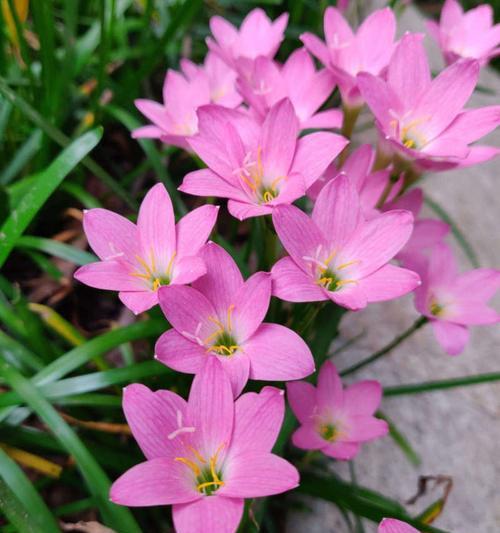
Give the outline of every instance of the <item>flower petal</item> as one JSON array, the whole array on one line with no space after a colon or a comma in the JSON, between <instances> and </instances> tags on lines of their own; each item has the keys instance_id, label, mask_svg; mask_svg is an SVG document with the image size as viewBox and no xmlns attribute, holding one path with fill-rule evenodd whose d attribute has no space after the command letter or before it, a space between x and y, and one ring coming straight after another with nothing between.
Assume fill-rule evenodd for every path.
<instances>
[{"instance_id":1,"label":"flower petal","mask_svg":"<svg viewBox=\"0 0 500 533\"><path fill-rule=\"evenodd\" d=\"M231 385L232 393L235 398L240 395L243 389L248 381L250 369L250 362L246 353L237 352L230 356L222 356L216 355L211 357L216 357L222 364L225 372L229 378Z\"/></svg>"},{"instance_id":2,"label":"flower petal","mask_svg":"<svg viewBox=\"0 0 500 533\"><path fill-rule=\"evenodd\" d=\"M311 33L307 32L300 35L300 39L309 52L319 60L323 65L328 66L330 62L330 56L329 51L327 46L319 37Z\"/></svg>"},{"instance_id":3,"label":"flower petal","mask_svg":"<svg viewBox=\"0 0 500 533\"><path fill-rule=\"evenodd\" d=\"M342 442L338 442L334 442L326 446L321 450L324 454L336 459L341 460L350 460L356 456L360 449L360 443Z\"/></svg>"},{"instance_id":4,"label":"flower petal","mask_svg":"<svg viewBox=\"0 0 500 533\"><path fill-rule=\"evenodd\" d=\"M384 69L391 58L393 47L393 42L396 30L396 20L393 10L387 7L387 8L376 10L365 19L359 28L356 35L356 40L360 54L360 58L364 68L377 73Z\"/></svg>"},{"instance_id":5,"label":"flower petal","mask_svg":"<svg viewBox=\"0 0 500 533\"><path fill-rule=\"evenodd\" d=\"M247 198L247 201L241 201L229 199L228 204L228 209L231 215L237 219L241 221L254 217L267 215L272 213L273 208L267 205L259 205L255 203L250 203Z\"/></svg>"},{"instance_id":6,"label":"flower petal","mask_svg":"<svg viewBox=\"0 0 500 533\"><path fill-rule=\"evenodd\" d=\"M177 462L172 458L160 457L138 464L130 469L114 482L110 490L110 500L117 504L132 507L156 506L190 502L198 499L202 496L196 489L195 483L190 479L189 472L184 464Z\"/></svg>"},{"instance_id":7,"label":"flower petal","mask_svg":"<svg viewBox=\"0 0 500 533\"><path fill-rule=\"evenodd\" d=\"M266 496L277 494L290 490L298 486L299 482L299 475L297 469L286 460L270 453L260 452L245 452L228 458L223 473L225 484L217 493L234 498L248 498Z\"/></svg>"},{"instance_id":8,"label":"flower petal","mask_svg":"<svg viewBox=\"0 0 500 533\"><path fill-rule=\"evenodd\" d=\"M242 201L247 201L248 199L245 193L240 189L231 184L209 169L202 169L188 173L184 178L182 184L178 188L179 191L196 196L215 196L223 198L233 198Z\"/></svg>"},{"instance_id":9,"label":"flower petal","mask_svg":"<svg viewBox=\"0 0 500 533\"><path fill-rule=\"evenodd\" d=\"M300 379L309 375L314 371L314 361L308 345L294 331L281 325L263 323L251 338L244 344L243 349L250 359L250 378L260 380L270 380L283 381Z\"/></svg>"},{"instance_id":10,"label":"flower petal","mask_svg":"<svg viewBox=\"0 0 500 533\"><path fill-rule=\"evenodd\" d=\"M178 420L186 417L187 404L185 400L173 392L166 390L153 391L141 384L132 384L123 389L123 408L126 419L135 439L148 460L160 457L174 457L181 445L179 439L170 439L168 435L178 429Z\"/></svg>"},{"instance_id":11,"label":"flower petal","mask_svg":"<svg viewBox=\"0 0 500 533\"><path fill-rule=\"evenodd\" d=\"M206 273L206 267L204 262L199 256L184 256L178 261L176 261L173 270L171 284L176 285L182 285L191 283Z\"/></svg>"},{"instance_id":12,"label":"flower petal","mask_svg":"<svg viewBox=\"0 0 500 533\"><path fill-rule=\"evenodd\" d=\"M196 255L205 243L213 229L216 221L219 210L219 206L205 205L191 211L180 219L176 227L177 251L178 258L179 257Z\"/></svg>"},{"instance_id":13,"label":"flower petal","mask_svg":"<svg viewBox=\"0 0 500 533\"><path fill-rule=\"evenodd\" d=\"M384 518L380 524L378 528L378 533L419 533L417 530L408 524L399 520L394 519L390 518ZM450 2L448 0L445 4Z\"/></svg>"},{"instance_id":14,"label":"flower petal","mask_svg":"<svg viewBox=\"0 0 500 533\"><path fill-rule=\"evenodd\" d=\"M372 380L365 380L353 384L347 387L344 391L344 408L349 414L356 415L373 415L380 405L382 397L382 388L379 381Z\"/></svg>"},{"instance_id":15,"label":"flower petal","mask_svg":"<svg viewBox=\"0 0 500 533\"><path fill-rule=\"evenodd\" d=\"M310 421L316 405L316 389L312 384L304 381L294 381L286 383L287 391L287 396L289 404L296 418L303 424Z\"/></svg>"},{"instance_id":16,"label":"flower petal","mask_svg":"<svg viewBox=\"0 0 500 533\"><path fill-rule=\"evenodd\" d=\"M463 142L467 144L474 142L492 131L500 124L500 106L487 106L476 109L466 110L457 116L444 133L447 137L459 138Z\"/></svg>"},{"instance_id":17,"label":"flower petal","mask_svg":"<svg viewBox=\"0 0 500 533\"><path fill-rule=\"evenodd\" d=\"M136 315L146 311L158 304L158 296L157 291L142 291L138 292L119 292L119 298L124 305L128 308Z\"/></svg>"},{"instance_id":18,"label":"flower petal","mask_svg":"<svg viewBox=\"0 0 500 533\"><path fill-rule=\"evenodd\" d=\"M348 426L346 430L348 436L344 441L353 442L363 442L372 440L384 436L388 433L388 423L384 420L378 419L372 416L362 415L348 416L347 422Z\"/></svg>"},{"instance_id":19,"label":"flower petal","mask_svg":"<svg viewBox=\"0 0 500 533\"><path fill-rule=\"evenodd\" d=\"M244 499L231 498L215 495L216 496L204 497L192 503L174 505L172 513L176 533L191 533L204 531L202 533L233 533L237 530L243 514L244 506Z\"/></svg>"},{"instance_id":20,"label":"flower petal","mask_svg":"<svg viewBox=\"0 0 500 533\"><path fill-rule=\"evenodd\" d=\"M119 261L111 260L89 263L81 267L75 272L74 277L82 283L95 288L110 290L127 291L135 291L148 290L146 284L134 277L125 264Z\"/></svg>"},{"instance_id":21,"label":"flower petal","mask_svg":"<svg viewBox=\"0 0 500 533\"><path fill-rule=\"evenodd\" d=\"M466 326L439 320L433 320L431 322L435 336L438 342L444 350L444 351L450 355L458 355L463 351L468 341L469 341L470 333Z\"/></svg>"},{"instance_id":22,"label":"flower petal","mask_svg":"<svg viewBox=\"0 0 500 533\"><path fill-rule=\"evenodd\" d=\"M359 287L365 295L368 302L385 301L397 298L412 291L420 285L420 277L416 272L390 264L386 264L378 270L359 281Z\"/></svg>"},{"instance_id":23,"label":"flower petal","mask_svg":"<svg viewBox=\"0 0 500 533\"><path fill-rule=\"evenodd\" d=\"M206 358L206 349L195 342L185 337L174 329L170 329L161 335L155 345L155 358L168 367L180 372L195 374L202 368Z\"/></svg>"},{"instance_id":24,"label":"flower petal","mask_svg":"<svg viewBox=\"0 0 500 533\"><path fill-rule=\"evenodd\" d=\"M316 392L317 403L320 410L324 408L330 408L335 410L343 408L344 400L342 382L334 364L330 361L326 361L319 370Z\"/></svg>"},{"instance_id":25,"label":"flower petal","mask_svg":"<svg viewBox=\"0 0 500 533\"><path fill-rule=\"evenodd\" d=\"M295 446L302 449L309 450L316 450L324 448L327 444L327 443L319 434L316 430L312 422L308 421L302 425L293 433L292 437L292 441Z\"/></svg>"}]
</instances>

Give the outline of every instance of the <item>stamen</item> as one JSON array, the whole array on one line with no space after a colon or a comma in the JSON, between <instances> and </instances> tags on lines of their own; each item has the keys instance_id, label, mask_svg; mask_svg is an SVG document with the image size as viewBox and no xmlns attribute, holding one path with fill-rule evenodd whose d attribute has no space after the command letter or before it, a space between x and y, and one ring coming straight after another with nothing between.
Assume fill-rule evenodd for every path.
<instances>
[{"instance_id":1,"label":"stamen","mask_svg":"<svg viewBox=\"0 0 500 533\"><path fill-rule=\"evenodd\" d=\"M206 463L206 461L204 457L194 448L191 446L187 447L192 451L196 458L202 463Z\"/></svg>"},{"instance_id":2,"label":"stamen","mask_svg":"<svg viewBox=\"0 0 500 533\"><path fill-rule=\"evenodd\" d=\"M168 277L170 277L171 271L172 266L177 253L178 252L174 251L167 266L166 273Z\"/></svg>"},{"instance_id":3,"label":"stamen","mask_svg":"<svg viewBox=\"0 0 500 533\"><path fill-rule=\"evenodd\" d=\"M161 282L159 278L155 278L153 282L153 288L152 286L153 291L155 291L161 286Z\"/></svg>"},{"instance_id":4,"label":"stamen","mask_svg":"<svg viewBox=\"0 0 500 533\"><path fill-rule=\"evenodd\" d=\"M192 470L196 477L200 476L201 474L201 470L197 464L195 462L183 457L175 457L174 460L180 462L181 462L187 466Z\"/></svg>"},{"instance_id":5,"label":"stamen","mask_svg":"<svg viewBox=\"0 0 500 533\"><path fill-rule=\"evenodd\" d=\"M152 272L156 272L155 256L154 255L153 249L152 248L150 252L151 260L151 268Z\"/></svg>"},{"instance_id":6,"label":"stamen","mask_svg":"<svg viewBox=\"0 0 500 533\"><path fill-rule=\"evenodd\" d=\"M358 280L348 279L346 280L341 280L337 281L336 286L337 284L337 288L338 287L351 283L358 284Z\"/></svg>"},{"instance_id":7,"label":"stamen","mask_svg":"<svg viewBox=\"0 0 500 533\"><path fill-rule=\"evenodd\" d=\"M213 481L211 482L205 482L198 485L197 486L197 490L201 492L204 488L215 485L216 486L223 486L225 482L221 481Z\"/></svg>"},{"instance_id":8,"label":"stamen","mask_svg":"<svg viewBox=\"0 0 500 533\"><path fill-rule=\"evenodd\" d=\"M231 332L232 328L231 317L232 311L234 310L235 306L235 304L231 304L228 309L227 316L227 327L229 332Z\"/></svg>"},{"instance_id":9,"label":"stamen","mask_svg":"<svg viewBox=\"0 0 500 533\"><path fill-rule=\"evenodd\" d=\"M135 258L139 263L145 270L149 276L150 278L154 276L153 272L151 271L149 266L140 256L136 255L135 254Z\"/></svg>"},{"instance_id":10,"label":"stamen","mask_svg":"<svg viewBox=\"0 0 500 533\"><path fill-rule=\"evenodd\" d=\"M341 270L348 267L349 266L354 265L352 264L357 264L361 262L360 260L354 260L341 264L340 266L336 267L336 270Z\"/></svg>"},{"instance_id":11,"label":"stamen","mask_svg":"<svg viewBox=\"0 0 500 533\"><path fill-rule=\"evenodd\" d=\"M266 191L263 194L263 199L265 203L271 202L275 198L272 193L273 192Z\"/></svg>"}]
</instances>

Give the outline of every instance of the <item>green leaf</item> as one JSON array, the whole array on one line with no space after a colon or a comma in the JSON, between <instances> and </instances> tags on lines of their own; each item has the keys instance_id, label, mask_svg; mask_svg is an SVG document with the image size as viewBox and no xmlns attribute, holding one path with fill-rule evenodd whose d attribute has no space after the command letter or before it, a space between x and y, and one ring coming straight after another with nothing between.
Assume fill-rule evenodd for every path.
<instances>
[{"instance_id":1,"label":"green leaf","mask_svg":"<svg viewBox=\"0 0 500 533\"><path fill-rule=\"evenodd\" d=\"M70 245L51 239L34 236L25 235L18 238L15 247L17 248L40 251L52 256L57 257L79 266L98 261L97 257L93 254Z\"/></svg>"},{"instance_id":2,"label":"green leaf","mask_svg":"<svg viewBox=\"0 0 500 533\"><path fill-rule=\"evenodd\" d=\"M383 413L379 411L376 415L386 421L389 427L389 435L404 454L410 463L414 466L418 466L421 464L421 460L419 456L405 436L401 433L394 423Z\"/></svg>"},{"instance_id":3,"label":"green leaf","mask_svg":"<svg viewBox=\"0 0 500 533\"><path fill-rule=\"evenodd\" d=\"M39 210L68 174L98 143L102 135L102 129L95 129L85 134L71 144L43 171L38 174L34 183L11 213L0 229L0 266L2 266L18 239Z\"/></svg>"},{"instance_id":4,"label":"green leaf","mask_svg":"<svg viewBox=\"0 0 500 533\"><path fill-rule=\"evenodd\" d=\"M4 185L9 183L24 167L27 164L40 148L42 137L42 132L38 129L36 129L25 142L16 152L14 156L4 168L0 174L0 183Z\"/></svg>"},{"instance_id":5,"label":"green leaf","mask_svg":"<svg viewBox=\"0 0 500 533\"><path fill-rule=\"evenodd\" d=\"M60 530L52 514L31 482L26 476L20 467L0 447L0 508L18 530L24 533L58 533Z\"/></svg>"},{"instance_id":6,"label":"green leaf","mask_svg":"<svg viewBox=\"0 0 500 533\"><path fill-rule=\"evenodd\" d=\"M6 362L0 362L0 374L12 389L16 391L38 416L74 459L85 481L90 492L95 498L106 524L118 531L123 531L129 533L140 533L140 530L128 508L117 506L109 501L109 494L110 482L106 475L94 458L73 430L60 416L51 405L33 385L30 381L22 376L19 372Z\"/></svg>"}]
</instances>

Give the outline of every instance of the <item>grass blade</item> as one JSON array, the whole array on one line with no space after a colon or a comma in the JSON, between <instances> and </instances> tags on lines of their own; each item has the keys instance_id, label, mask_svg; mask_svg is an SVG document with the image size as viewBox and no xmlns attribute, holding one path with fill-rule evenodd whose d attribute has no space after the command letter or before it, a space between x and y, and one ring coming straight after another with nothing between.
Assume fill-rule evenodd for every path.
<instances>
[{"instance_id":1,"label":"grass blade","mask_svg":"<svg viewBox=\"0 0 500 533\"><path fill-rule=\"evenodd\" d=\"M34 236L20 236L15 245L17 248L40 251L52 256L60 258L76 265L84 265L98 260L94 254L88 252L67 244L51 239Z\"/></svg>"},{"instance_id":2,"label":"grass blade","mask_svg":"<svg viewBox=\"0 0 500 533\"><path fill-rule=\"evenodd\" d=\"M39 210L68 174L98 143L102 135L102 129L95 129L83 135L72 143L43 171L38 174L34 183L11 213L0 229L0 267L4 263L16 242Z\"/></svg>"}]
</instances>

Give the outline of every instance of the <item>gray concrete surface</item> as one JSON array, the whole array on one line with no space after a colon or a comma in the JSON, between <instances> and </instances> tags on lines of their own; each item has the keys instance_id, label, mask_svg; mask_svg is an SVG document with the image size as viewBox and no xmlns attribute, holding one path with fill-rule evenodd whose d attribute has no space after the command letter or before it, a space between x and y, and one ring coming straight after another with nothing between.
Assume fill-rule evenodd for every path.
<instances>
[{"instance_id":1,"label":"gray concrete surface","mask_svg":"<svg viewBox=\"0 0 500 533\"><path fill-rule=\"evenodd\" d=\"M453 478L453 488L444 512L434 525L454 533L500 533L500 384L488 384L472 387L418 395L395 397L384 400L382 408L408 438L422 458L422 465L415 469L389 437L365 446L355 461L358 482L395 498L402 502L415 494L419 475L447 475ZM443 353L435 341L430 329L424 328L383 359L351 376L349 381L370 378L378 379L386 386L500 370L500 326L473 328L471 342L461 356L451 357ZM500 159L473 168L430 175L423 186L426 192L448 210L472 243L482 266L500 267L500 233L498 220L500 212ZM412 303L412 297L372 306L364 311L347 315L340 326L342 339L352 338L362 330L366 333L355 345L333 359L337 367L342 369L374 352L411 324L417 316ZM295 512L290 515L287 527L288 533L342 533L348 531L334 506L323 502L312 502L312 513ZM471 101L470 107L499 104L500 78L492 71L483 71L481 83L497 92L493 96L477 92ZM422 19L415 10L409 9L402 18L401 28L423 32ZM500 145L500 130L486 138L489 144ZM347 465L336 463L333 468L348 478ZM439 64L439 55L435 47L429 46L432 62ZM472 268L457 246L457 251L464 269ZM409 509L417 514L424 504L420 502ZM366 533L377 529L366 521Z\"/></svg>"}]
</instances>

